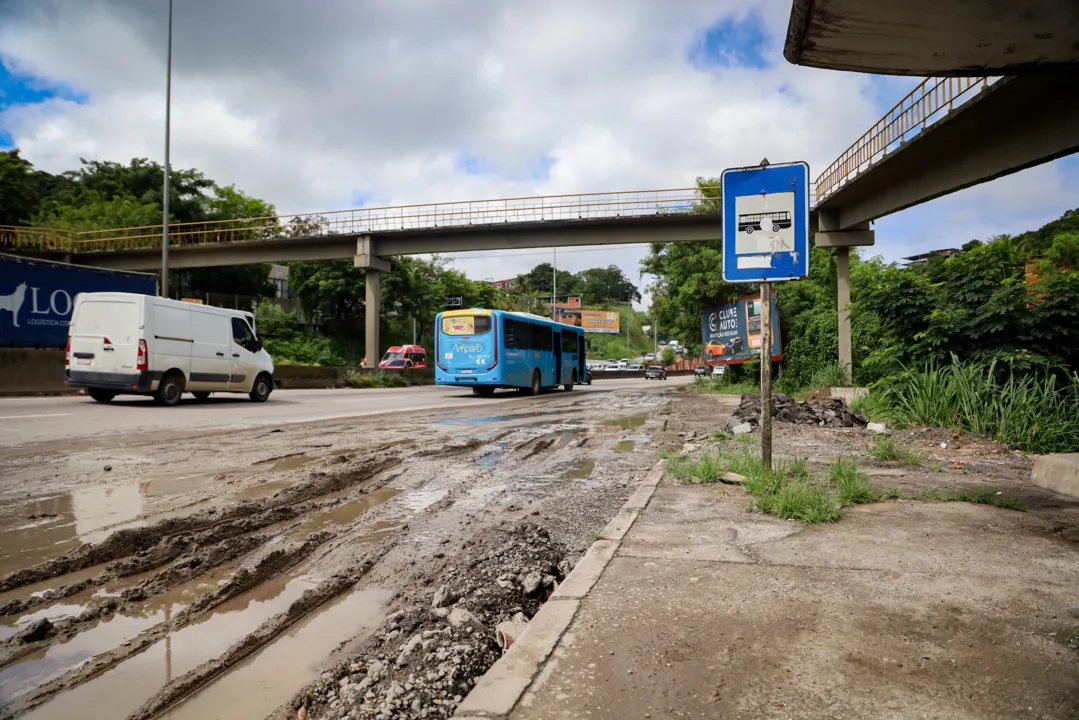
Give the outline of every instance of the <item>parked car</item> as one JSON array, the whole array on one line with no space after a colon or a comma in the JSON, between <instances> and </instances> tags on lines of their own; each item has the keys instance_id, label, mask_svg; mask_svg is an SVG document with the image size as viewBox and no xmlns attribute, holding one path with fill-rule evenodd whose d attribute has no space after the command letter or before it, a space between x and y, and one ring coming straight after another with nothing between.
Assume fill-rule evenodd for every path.
<instances>
[{"instance_id":1,"label":"parked car","mask_svg":"<svg viewBox=\"0 0 1079 720\"><path fill-rule=\"evenodd\" d=\"M265 402L274 388L274 364L254 330L252 313L162 298L151 295L116 292L84 292L77 295L68 337L66 381L70 388L85 388L95 401L105 403L122 394L152 396L160 405L176 406L186 391L199 400L205 400L213 392L247 393L254 402Z\"/></svg>"},{"instance_id":2,"label":"parked car","mask_svg":"<svg viewBox=\"0 0 1079 720\"><path fill-rule=\"evenodd\" d=\"M640 371L644 369L644 366L640 364L633 364L628 367L628 370L633 371Z\"/></svg>"},{"instance_id":3,"label":"parked car","mask_svg":"<svg viewBox=\"0 0 1079 720\"><path fill-rule=\"evenodd\" d=\"M619 364L615 361L608 361L604 366L604 371L615 371L620 369Z\"/></svg>"},{"instance_id":4,"label":"parked car","mask_svg":"<svg viewBox=\"0 0 1079 720\"><path fill-rule=\"evenodd\" d=\"M694 375L697 377L709 377L711 373L709 366L700 365L694 369Z\"/></svg>"},{"instance_id":5,"label":"parked car","mask_svg":"<svg viewBox=\"0 0 1079 720\"><path fill-rule=\"evenodd\" d=\"M623 361L619 361L617 365L617 369L621 370L625 370L629 368L629 364L627 360L621 360Z\"/></svg>"},{"instance_id":6,"label":"parked car","mask_svg":"<svg viewBox=\"0 0 1079 720\"><path fill-rule=\"evenodd\" d=\"M655 353L648 353L643 357L646 362L655 360Z\"/></svg>"},{"instance_id":7,"label":"parked car","mask_svg":"<svg viewBox=\"0 0 1079 720\"><path fill-rule=\"evenodd\" d=\"M644 376L646 380L651 379L658 379L667 380L667 375L666 370L660 366L653 365L647 367L645 370Z\"/></svg>"},{"instance_id":8,"label":"parked car","mask_svg":"<svg viewBox=\"0 0 1079 720\"><path fill-rule=\"evenodd\" d=\"M403 345L389 348L379 363L379 369L427 369L427 358L425 349L418 345Z\"/></svg>"}]
</instances>

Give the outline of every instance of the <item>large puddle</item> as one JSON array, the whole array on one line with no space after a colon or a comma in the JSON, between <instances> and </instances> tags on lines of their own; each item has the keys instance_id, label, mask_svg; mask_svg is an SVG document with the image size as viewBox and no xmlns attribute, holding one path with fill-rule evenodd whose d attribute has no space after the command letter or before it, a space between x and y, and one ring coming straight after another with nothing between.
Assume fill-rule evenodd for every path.
<instances>
[{"instance_id":1,"label":"large puddle","mask_svg":"<svg viewBox=\"0 0 1079 720\"><path fill-rule=\"evenodd\" d=\"M140 602L130 603L127 610L95 625L65 642L56 644L25 657L0 672L0 697L8 698L19 695L67 671L107 650L118 646L157 624L168 620L202 594L212 592L239 567L234 564L216 569L213 573L184 584L162 595ZM2 628L5 633L12 634L39 617L56 617L67 611L74 615L88 606L94 597L103 597L111 594L109 587L81 594L63 603L56 604L19 617L15 626Z\"/></svg>"},{"instance_id":2,"label":"large puddle","mask_svg":"<svg viewBox=\"0 0 1079 720\"><path fill-rule=\"evenodd\" d=\"M227 602L204 618L173 633L103 674L71 690L63 693L21 717L37 720L60 720L87 716L87 708L93 708L93 718L123 718L130 714L156 693L166 683L186 673L201 664L220 655L241 638L258 628L265 620L285 610L306 590L316 586L319 579L305 576L287 577L272 580L244 595ZM6 689L0 689L0 695L10 697Z\"/></svg>"},{"instance_id":3,"label":"large puddle","mask_svg":"<svg viewBox=\"0 0 1079 720\"><path fill-rule=\"evenodd\" d=\"M386 605L392 595L391 590L369 589L352 593L333 602L303 620L253 656L242 662L221 678L160 717L166 720L241 720L264 717L291 698L294 693L316 678L327 662L327 657L344 641L373 631L383 619Z\"/></svg>"}]
</instances>

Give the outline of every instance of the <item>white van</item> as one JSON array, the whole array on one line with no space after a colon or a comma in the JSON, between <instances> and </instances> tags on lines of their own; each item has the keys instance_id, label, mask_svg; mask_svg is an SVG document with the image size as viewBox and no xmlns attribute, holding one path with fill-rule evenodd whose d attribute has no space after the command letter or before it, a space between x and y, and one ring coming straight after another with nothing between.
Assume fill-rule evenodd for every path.
<instances>
[{"instance_id":1,"label":"white van","mask_svg":"<svg viewBox=\"0 0 1079 720\"><path fill-rule=\"evenodd\" d=\"M109 402L118 394L152 395L158 403L174 407L184 392L191 392L197 400L205 400L213 392L247 393L256 402L265 402L273 388L274 363L253 330L253 316L249 313L130 293L94 292L77 295L69 330L66 377L69 387L88 389L89 395L98 402Z\"/></svg>"}]
</instances>

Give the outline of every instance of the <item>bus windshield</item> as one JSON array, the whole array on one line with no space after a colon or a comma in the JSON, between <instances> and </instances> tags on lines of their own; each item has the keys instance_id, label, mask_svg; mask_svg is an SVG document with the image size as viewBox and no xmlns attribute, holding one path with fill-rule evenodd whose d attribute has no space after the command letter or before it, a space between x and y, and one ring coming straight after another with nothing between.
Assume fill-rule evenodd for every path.
<instances>
[{"instance_id":1,"label":"bus windshield","mask_svg":"<svg viewBox=\"0 0 1079 720\"><path fill-rule=\"evenodd\" d=\"M467 336L485 334L491 330L491 316L487 315L467 316L456 315L442 318L441 330L444 335Z\"/></svg>"}]
</instances>

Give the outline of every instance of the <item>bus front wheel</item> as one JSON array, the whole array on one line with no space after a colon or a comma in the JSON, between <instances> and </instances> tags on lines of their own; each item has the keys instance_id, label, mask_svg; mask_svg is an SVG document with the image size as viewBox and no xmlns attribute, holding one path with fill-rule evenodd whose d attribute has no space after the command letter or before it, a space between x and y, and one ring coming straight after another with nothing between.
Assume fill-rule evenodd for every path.
<instances>
[{"instance_id":1,"label":"bus front wheel","mask_svg":"<svg viewBox=\"0 0 1079 720\"><path fill-rule=\"evenodd\" d=\"M538 369L533 372L529 394L533 396L536 396L540 394L541 384L541 377Z\"/></svg>"}]
</instances>

